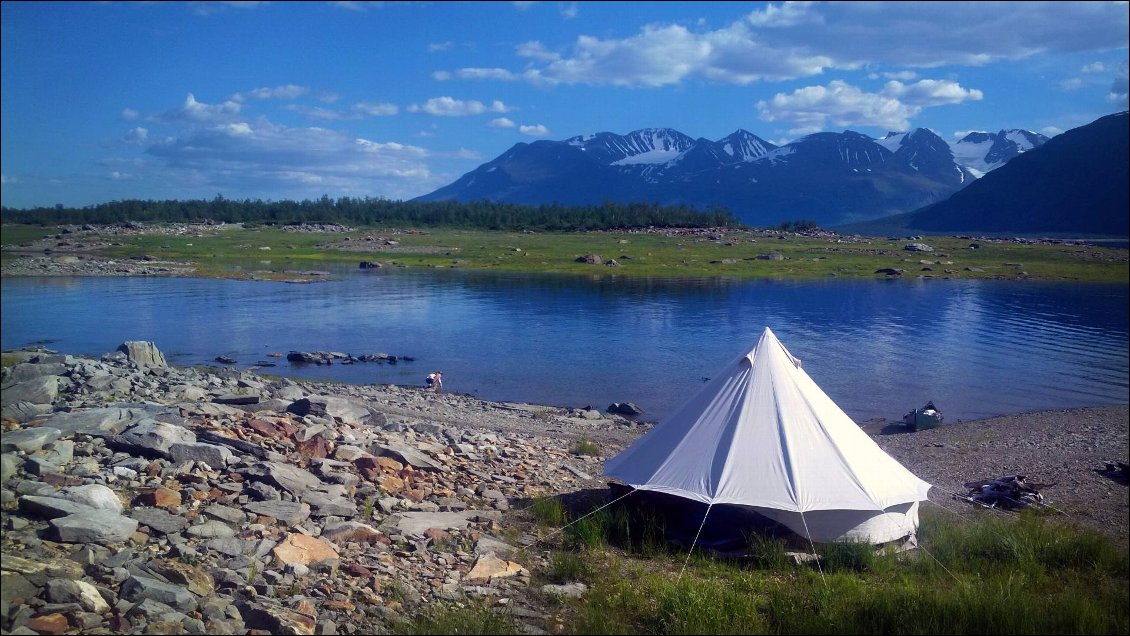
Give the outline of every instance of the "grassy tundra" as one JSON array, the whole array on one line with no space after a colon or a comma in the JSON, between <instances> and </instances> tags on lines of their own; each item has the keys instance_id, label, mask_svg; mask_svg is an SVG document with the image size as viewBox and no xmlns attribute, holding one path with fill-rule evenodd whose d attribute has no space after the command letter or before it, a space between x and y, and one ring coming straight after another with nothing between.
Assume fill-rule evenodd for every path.
<instances>
[{"instance_id":1,"label":"grassy tundra","mask_svg":"<svg viewBox=\"0 0 1130 636\"><path fill-rule=\"evenodd\" d=\"M211 277L285 279L295 271L356 267L360 261L378 262L385 266L416 268L453 268L514 272L646 277L722 277L742 279L869 278L888 276L876 270L898 270L903 278L918 277L1103 282L1127 282L1130 277L1126 250L1047 242L1027 242L947 237L924 237L917 240L758 230L720 229L563 232L513 232L438 228L418 229L358 228L348 232L295 232L269 226L242 227L238 224L220 225L155 225L143 231L114 232L104 229L66 235L54 234L55 228L7 225L3 227L4 261L14 257L8 252L14 248L36 253L52 245L57 253L76 248L92 255L120 258L147 256L162 260L190 262L197 266L197 275ZM923 243L934 249L930 253L905 250L910 243ZM579 256L600 255L601 264L578 262Z\"/></svg>"}]
</instances>

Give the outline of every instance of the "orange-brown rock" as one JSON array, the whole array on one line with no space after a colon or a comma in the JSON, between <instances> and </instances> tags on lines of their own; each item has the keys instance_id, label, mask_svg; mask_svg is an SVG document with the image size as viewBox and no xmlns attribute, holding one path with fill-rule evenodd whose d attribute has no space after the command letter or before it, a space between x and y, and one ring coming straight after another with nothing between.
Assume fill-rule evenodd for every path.
<instances>
[{"instance_id":1,"label":"orange-brown rock","mask_svg":"<svg viewBox=\"0 0 1130 636\"><path fill-rule=\"evenodd\" d=\"M325 561L338 562L340 558L336 550L327 542L318 538L296 533L291 533L278 545L272 551L276 559L284 566L296 563L306 565L312 563Z\"/></svg>"}]
</instances>

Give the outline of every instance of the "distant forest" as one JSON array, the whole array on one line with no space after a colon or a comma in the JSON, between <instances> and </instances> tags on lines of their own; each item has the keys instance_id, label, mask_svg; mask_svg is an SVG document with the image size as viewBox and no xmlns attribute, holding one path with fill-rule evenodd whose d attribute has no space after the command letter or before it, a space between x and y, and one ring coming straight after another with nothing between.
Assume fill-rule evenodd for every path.
<instances>
[{"instance_id":1,"label":"distant forest","mask_svg":"<svg viewBox=\"0 0 1130 636\"><path fill-rule=\"evenodd\" d=\"M317 200L290 201L232 200L218 196L211 200L121 200L80 208L69 208L61 206L18 209L3 207L0 211L0 220L6 223L49 225L72 224L109 224L131 222L217 222L271 225L292 225L311 223L375 226L403 225L433 227L441 226L491 230L518 230L571 231L579 229L596 230L647 227L738 227L742 223L726 209L699 211L684 207L661 206L653 203L607 203L589 206L525 205L484 201L467 203L394 201L378 198L331 198L324 196Z\"/></svg>"}]
</instances>

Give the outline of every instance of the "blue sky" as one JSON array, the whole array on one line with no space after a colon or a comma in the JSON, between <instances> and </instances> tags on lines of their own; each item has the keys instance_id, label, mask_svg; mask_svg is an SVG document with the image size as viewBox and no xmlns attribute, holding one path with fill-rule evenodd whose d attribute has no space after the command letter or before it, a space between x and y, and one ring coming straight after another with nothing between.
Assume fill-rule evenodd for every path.
<instances>
[{"instance_id":1,"label":"blue sky","mask_svg":"<svg viewBox=\"0 0 1130 636\"><path fill-rule=\"evenodd\" d=\"M779 144L812 132L853 130L880 138L890 131L926 126L952 142L968 131L1022 128L1052 135L1127 108L1128 11L1127 2L901 2L791 3L731 2L3 2L0 20L2 128L2 204L9 207L82 206L118 199L248 198L270 200L349 196L406 199L431 192L519 143L606 131L623 134L645 127L671 127L693 137L718 139L740 128Z\"/></svg>"}]
</instances>

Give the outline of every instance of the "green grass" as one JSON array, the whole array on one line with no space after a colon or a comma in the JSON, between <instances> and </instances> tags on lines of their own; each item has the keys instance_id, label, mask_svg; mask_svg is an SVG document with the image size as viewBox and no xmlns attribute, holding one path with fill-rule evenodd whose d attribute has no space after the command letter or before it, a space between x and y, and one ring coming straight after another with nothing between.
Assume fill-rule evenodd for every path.
<instances>
[{"instance_id":1,"label":"green grass","mask_svg":"<svg viewBox=\"0 0 1130 636\"><path fill-rule=\"evenodd\" d=\"M582 599L555 599L546 610L571 634L1126 634L1130 629L1130 561L1127 550L1101 535L1067 525L1060 518L1028 514L975 521L957 520L936 509L922 510L918 550L900 553L880 552L862 543L818 547L822 567L795 564L786 554L784 541L752 536L745 558L725 557L696 550L688 560L686 549L644 537L644 528L658 524L647 515L612 506L571 525L548 555L548 568L534 572L535 580L558 583L580 581L590 586ZM575 511L558 498L535 502L535 519L552 531L598 507L574 503ZM451 614L430 633L476 633L451 631ZM468 613L468 621L483 620L479 609L447 610ZM502 633L518 626L513 621L492 627ZM492 620L511 620L494 613Z\"/></svg>"},{"instance_id":2,"label":"green grass","mask_svg":"<svg viewBox=\"0 0 1130 636\"><path fill-rule=\"evenodd\" d=\"M570 453L577 455L586 455L595 456L600 454L600 445L586 438L574 442L570 449Z\"/></svg>"},{"instance_id":3,"label":"green grass","mask_svg":"<svg viewBox=\"0 0 1130 636\"><path fill-rule=\"evenodd\" d=\"M447 229L399 230L361 227L350 233L300 233L267 226L244 228L227 226L198 229L195 235L144 234L112 237L119 244L104 253L117 258L142 255L197 264L199 277L286 278L289 272L336 267L355 268L360 261L377 261L393 267L446 268L508 272L565 274L595 277L721 278L743 279L882 278L876 269L891 268L904 270L903 278L922 276L970 279L1060 280L1127 283L1130 277L1125 251L1086 246L1046 245L980 241L980 249L970 249L971 240L954 237L930 237L920 240L935 248L931 254L904 251L909 240L867 239L863 242L846 242L774 231L724 230L720 239L702 235L667 235L662 232L512 232ZM347 238L360 239L366 236L396 240L397 244L379 252L339 249ZM3 229L5 246L45 235L51 228L7 225ZM617 261L618 267L575 262L578 256L594 253ZM784 256L782 260L762 260L758 256L774 253Z\"/></svg>"}]
</instances>

